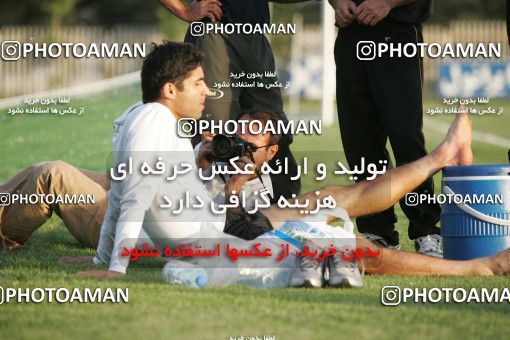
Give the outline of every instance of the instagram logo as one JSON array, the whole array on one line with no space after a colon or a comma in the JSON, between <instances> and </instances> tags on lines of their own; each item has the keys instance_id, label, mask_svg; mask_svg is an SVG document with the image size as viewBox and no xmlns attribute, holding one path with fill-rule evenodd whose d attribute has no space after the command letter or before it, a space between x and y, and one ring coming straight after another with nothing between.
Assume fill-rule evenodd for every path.
<instances>
[{"instance_id":1,"label":"instagram logo","mask_svg":"<svg viewBox=\"0 0 510 340\"><path fill-rule=\"evenodd\" d=\"M401 291L400 287L396 286L386 286L382 288L381 293L381 303L386 306L396 306L400 304L401 302Z\"/></svg>"},{"instance_id":2,"label":"instagram logo","mask_svg":"<svg viewBox=\"0 0 510 340\"><path fill-rule=\"evenodd\" d=\"M17 41L4 41L1 46L1 56L3 60L8 61L14 61L20 59L21 55L21 44Z\"/></svg>"},{"instance_id":3,"label":"instagram logo","mask_svg":"<svg viewBox=\"0 0 510 340\"><path fill-rule=\"evenodd\" d=\"M10 194L8 193L0 193L0 206L6 206L10 205Z\"/></svg>"},{"instance_id":4,"label":"instagram logo","mask_svg":"<svg viewBox=\"0 0 510 340\"><path fill-rule=\"evenodd\" d=\"M376 46L375 42L371 41L358 41L356 51L358 60L371 60L375 59L376 55Z\"/></svg>"},{"instance_id":5,"label":"instagram logo","mask_svg":"<svg viewBox=\"0 0 510 340\"><path fill-rule=\"evenodd\" d=\"M417 206L418 204L419 198L418 193L407 193L405 196L405 204L408 206Z\"/></svg>"},{"instance_id":6,"label":"instagram logo","mask_svg":"<svg viewBox=\"0 0 510 340\"><path fill-rule=\"evenodd\" d=\"M197 122L195 119L191 118L180 118L178 122L178 130L177 132L179 136L185 138L189 138L194 137L197 133Z\"/></svg>"},{"instance_id":7,"label":"instagram logo","mask_svg":"<svg viewBox=\"0 0 510 340\"><path fill-rule=\"evenodd\" d=\"M190 31L192 36L203 36L205 33L205 23L203 22L192 22L190 26Z\"/></svg>"}]
</instances>

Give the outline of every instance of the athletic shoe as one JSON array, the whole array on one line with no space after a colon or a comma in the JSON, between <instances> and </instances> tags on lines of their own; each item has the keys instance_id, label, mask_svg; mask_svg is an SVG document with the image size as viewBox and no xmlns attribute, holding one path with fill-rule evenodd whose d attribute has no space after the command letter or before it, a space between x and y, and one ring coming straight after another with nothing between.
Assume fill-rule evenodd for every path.
<instances>
[{"instance_id":1,"label":"athletic shoe","mask_svg":"<svg viewBox=\"0 0 510 340\"><path fill-rule=\"evenodd\" d=\"M372 242L378 246L394 250L400 250L400 246L399 244L395 245L390 245L382 236L370 233L363 233L365 234L361 234L364 238Z\"/></svg>"},{"instance_id":2,"label":"athletic shoe","mask_svg":"<svg viewBox=\"0 0 510 340\"><path fill-rule=\"evenodd\" d=\"M327 266L329 274L329 280L328 282L329 286L337 288L354 288L363 286L363 279L361 274L358 268L356 261L344 261L339 253L336 253L332 258L328 258Z\"/></svg>"},{"instance_id":3,"label":"athletic shoe","mask_svg":"<svg viewBox=\"0 0 510 340\"><path fill-rule=\"evenodd\" d=\"M324 282L324 262L315 260L318 257L299 257L299 265L295 268L293 273L290 279L289 287L298 287L319 288L323 286ZM303 243L303 247L306 246L312 251L314 251L319 248L311 242L306 239Z\"/></svg>"},{"instance_id":4,"label":"athletic shoe","mask_svg":"<svg viewBox=\"0 0 510 340\"><path fill-rule=\"evenodd\" d=\"M425 255L439 258L443 258L443 253L440 241L441 241L441 236L436 234L432 234L434 235L429 235L420 237L415 240L415 248L417 252Z\"/></svg>"}]
</instances>

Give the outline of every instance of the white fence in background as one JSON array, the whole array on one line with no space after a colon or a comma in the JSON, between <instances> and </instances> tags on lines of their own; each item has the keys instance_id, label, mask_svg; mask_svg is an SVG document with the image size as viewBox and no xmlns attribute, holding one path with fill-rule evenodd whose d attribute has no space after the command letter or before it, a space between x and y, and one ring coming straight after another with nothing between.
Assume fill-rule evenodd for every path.
<instances>
[{"instance_id":1,"label":"white fence in background","mask_svg":"<svg viewBox=\"0 0 510 340\"><path fill-rule=\"evenodd\" d=\"M284 52L288 55L276 55L277 59L291 60L288 70L290 74L291 87L285 94L290 97L288 112L301 112L300 99L314 99L322 102L322 117L327 125L332 122L332 118L336 111L333 106L335 82L335 67L332 52L336 31L333 27L331 6L324 6L323 11L323 26L304 26L298 12L292 19L298 26L298 33L292 37L291 49ZM141 65L141 58L55 58L29 58L13 61L0 61L0 98L12 97L43 92L60 88L66 88L126 74L139 70ZM0 41L10 40L36 43L52 42L97 43L141 43L159 42L165 39L156 26L129 25L110 28L94 26L72 26L54 30L44 26L3 26L0 30ZM424 41L430 43L435 42L440 43L501 43L502 51L501 63L509 62L509 53L505 21L482 21L464 20L451 22L445 25L435 24L425 24L423 29ZM451 60L436 58L424 58L424 83L437 83L440 64ZM472 62L475 60L465 59L464 61Z\"/></svg>"},{"instance_id":2,"label":"white fence in background","mask_svg":"<svg viewBox=\"0 0 510 340\"><path fill-rule=\"evenodd\" d=\"M28 57L13 61L0 61L0 98L39 92L81 84L93 81L117 76L139 70L142 62L141 58L63 58L38 58ZM53 30L47 26L3 26L0 30L0 41L16 41L23 43L82 43L87 45L91 43L115 43L124 44L159 42L164 38L156 26L129 25L109 28L94 26L71 26ZM147 54L150 50L150 45L146 45Z\"/></svg>"},{"instance_id":3,"label":"white fence in background","mask_svg":"<svg viewBox=\"0 0 510 340\"><path fill-rule=\"evenodd\" d=\"M510 59L508 42L505 21L487 21L463 20L452 22L446 25L428 24L424 24L423 29L424 41L428 43L436 42L440 44L451 43L501 43L501 61L507 61ZM460 61L448 57L443 59L439 58L432 59L428 58L424 58L424 79L426 82L430 81L434 82L438 80L439 72L439 67L441 63L453 61ZM466 58L461 60L468 62L480 61L490 61L490 59L478 59ZM496 59L491 61L498 61Z\"/></svg>"},{"instance_id":4,"label":"white fence in background","mask_svg":"<svg viewBox=\"0 0 510 340\"><path fill-rule=\"evenodd\" d=\"M329 44L334 43L334 36L337 32L330 33L329 37L323 38L324 34L320 26L305 26L303 30L299 30L292 42L292 52L290 72L292 81L290 92L291 96L304 97L310 99L321 99L323 85L322 82L323 68L326 70L326 74L330 75L335 73L334 59L324 63L324 59L316 53L321 50L321 44L325 38ZM493 59L492 61L508 62L510 58L506 30L506 25L504 21L456 21L446 25L430 24L423 24L423 31L424 41L428 43L436 42L442 45L446 43L501 43L501 59ZM482 61L491 61L487 59L475 59L467 58L463 59L439 58L425 58L424 59L424 82L434 82L438 80L440 63L454 61L475 62Z\"/></svg>"},{"instance_id":5,"label":"white fence in background","mask_svg":"<svg viewBox=\"0 0 510 340\"><path fill-rule=\"evenodd\" d=\"M322 104L322 118L328 126L336 113L336 109L332 108L331 103L335 98L334 92L335 84L335 65L333 59L323 56L324 51L332 52L337 30L331 30L326 27L314 26L303 26L299 15L295 15L292 20L298 24L297 34L293 36L291 52L290 76L291 86L288 92L290 97L288 112L301 112L300 99L320 100ZM447 24L423 24L423 30L424 42L431 43L435 42L442 45L446 43L501 43L501 59L474 59L428 58L424 58L423 68L425 85L436 85L439 79L439 70L441 65L452 61L475 62L499 61L501 63L508 63L510 54L508 44L505 21L487 21L464 20L460 21L453 21ZM323 8L323 23L331 23L332 12L327 8ZM323 79L326 75L327 79Z\"/></svg>"}]
</instances>

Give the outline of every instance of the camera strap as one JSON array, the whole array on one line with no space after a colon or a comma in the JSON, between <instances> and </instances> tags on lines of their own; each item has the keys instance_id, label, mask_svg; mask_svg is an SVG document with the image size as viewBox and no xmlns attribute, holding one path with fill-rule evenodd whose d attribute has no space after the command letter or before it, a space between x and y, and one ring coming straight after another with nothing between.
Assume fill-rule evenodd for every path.
<instances>
[{"instance_id":1,"label":"camera strap","mask_svg":"<svg viewBox=\"0 0 510 340\"><path fill-rule=\"evenodd\" d=\"M267 189L262 179L260 171L255 166L255 172L260 182L261 182L264 189ZM248 153L248 156L253 163L255 164L255 162L252 152Z\"/></svg>"},{"instance_id":2,"label":"camera strap","mask_svg":"<svg viewBox=\"0 0 510 340\"><path fill-rule=\"evenodd\" d=\"M257 177L261 183L264 189L267 189L262 179L262 176L259 170L260 169L255 168L255 173L257 176ZM225 184L226 184L227 181L224 175L225 174L219 174L220 177ZM248 156L253 163L255 164L255 162L252 154L250 153Z\"/></svg>"},{"instance_id":3,"label":"camera strap","mask_svg":"<svg viewBox=\"0 0 510 340\"><path fill-rule=\"evenodd\" d=\"M267 189L262 179L260 172L257 169L255 172L259 180L264 188L265 189ZM223 174L219 174L219 176L226 185L227 180Z\"/></svg>"}]
</instances>

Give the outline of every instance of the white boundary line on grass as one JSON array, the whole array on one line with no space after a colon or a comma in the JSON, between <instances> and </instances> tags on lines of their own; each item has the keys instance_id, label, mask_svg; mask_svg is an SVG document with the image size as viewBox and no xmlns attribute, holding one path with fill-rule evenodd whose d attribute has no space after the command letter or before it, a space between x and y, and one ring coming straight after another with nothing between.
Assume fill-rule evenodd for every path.
<instances>
[{"instance_id":1,"label":"white boundary line on grass","mask_svg":"<svg viewBox=\"0 0 510 340\"><path fill-rule=\"evenodd\" d=\"M21 104L23 104L25 99L36 98L52 98L60 96L67 97L79 97L95 93L107 91L119 86L128 85L140 81L140 71L133 72L116 77L100 80L84 84L77 85L69 87L29 94L8 98L0 99L0 109Z\"/></svg>"},{"instance_id":2,"label":"white boundary line on grass","mask_svg":"<svg viewBox=\"0 0 510 340\"><path fill-rule=\"evenodd\" d=\"M510 146L510 140L490 133L482 132L473 130L472 135L472 140L489 144L508 149ZM428 118L424 118L424 128L438 132L442 133L446 133L450 126L450 124Z\"/></svg>"}]
</instances>

